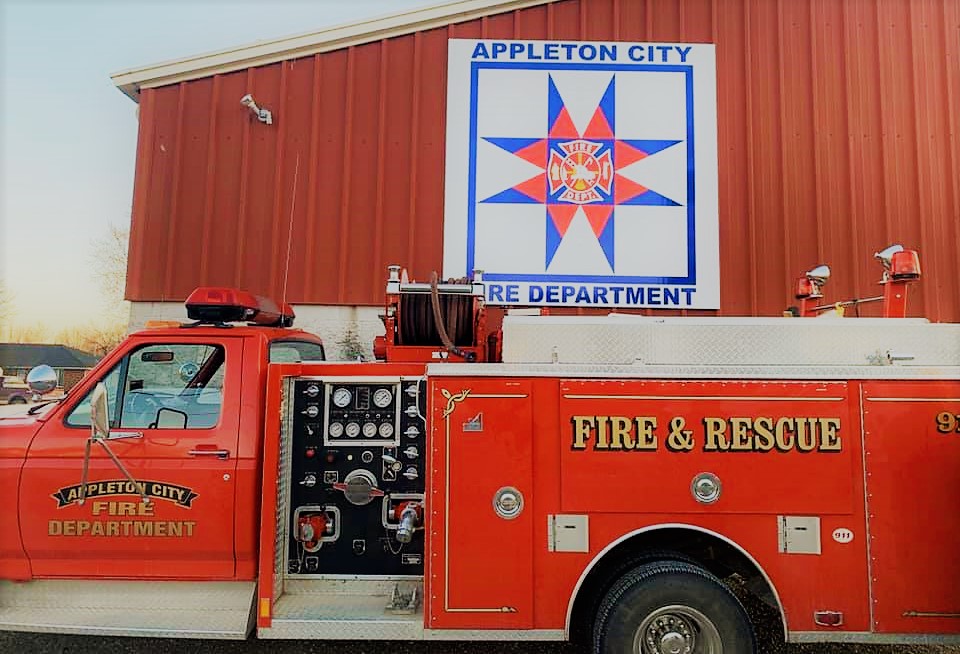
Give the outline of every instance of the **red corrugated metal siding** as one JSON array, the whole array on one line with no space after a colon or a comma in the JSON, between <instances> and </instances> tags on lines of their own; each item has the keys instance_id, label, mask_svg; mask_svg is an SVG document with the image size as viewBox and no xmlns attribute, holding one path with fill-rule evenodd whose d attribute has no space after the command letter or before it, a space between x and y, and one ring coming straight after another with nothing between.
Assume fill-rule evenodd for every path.
<instances>
[{"instance_id":1,"label":"red corrugated metal siding","mask_svg":"<svg viewBox=\"0 0 960 654\"><path fill-rule=\"evenodd\" d=\"M379 304L387 263L402 263L421 280L441 267L447 38L507 38L713 42L717 43L722 307L723 314L778 314L786 303L794 276L823 261L834 267L828 299L874 295L880 271L869 255L892 241L920 249L925 273L911 312L938 320L960 320L958 199L960 186L957 122L960 118L960 0L564 0L555 3L286 62L143 91L128 288L131 300L180 300L198 284L233 284L303 304ZM275 114L272 128L254 122L237 101L248 91Z\"/></svg>"}]
</instances>

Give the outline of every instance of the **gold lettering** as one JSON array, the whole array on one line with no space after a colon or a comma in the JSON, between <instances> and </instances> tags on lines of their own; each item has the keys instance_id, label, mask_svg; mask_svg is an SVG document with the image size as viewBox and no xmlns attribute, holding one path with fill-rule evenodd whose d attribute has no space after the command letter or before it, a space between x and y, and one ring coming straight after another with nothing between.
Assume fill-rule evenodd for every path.
<instances>
[{"instance_id":1,"label":"gold lettering","mask_svg":"<svg viewBox=\"0 0 960 654\"><path fill-rule=\"evenodd\" d=\"M136 503L132 502L118 502L117 505L118 507L116 515L125 516L132 516L137 515L137 507Z\"/></svg>"},{"instance_id":2,"label":"gold lettering","mask_svg":"<svg viewBox=\"0 0 960 654\"><path fill-rule=\"evenodd\" d=\"M86 532L90 530L90 521L77 521L77 536L83 536Z\"/></svg>"},{"instance_id":3,"label":"gold lettering","mask_svg":"<svg viewBox=\"0 0 960 654\"><path fill-rule=\"evenodd\" d=\"M606 416L597 416L597 438L594 449L599 450L609 450L609 440L607 426L609 422L609 418Z\"/></svg>"},{"instance_id":4,"label":"gold lettering","mask_svg":"<svg viewBox=\"0 0 960 654\"><path fill-rule=\"evenodd\" d=\"M576 450L581 450L586 449L586 443L590 436L591 428L595 427L595 419L591 416L573 416L574 434L574 439L572 448Z\"/></svg>"},{"instance_id":5,"label":"gold lettering","mask_svg":"<svg viewBox=\"0 0 960 654\"><path fill-rule=\"evenodd\" d=\"M48 535L53 536L57 536L62 535L63 529L63 525L61 521L55 520L50 520L48 523Z\"/></svg>"},{"instance_id":6,"label":"gold lettering","mask_svg":"<svg viewBox=\"0 0 960 654\"><path fill-rule=\"evenodd\" d=\"M106 536L115 536L119 535L120 524L116 521L109 521L106 526L107 527L106 532Z\"/></svg>"},{"instance_id":7,"label":"gold lettering","mask_svg":"<svg viewBox=\"0 0 960 654\"><path fill-rule=\"evenodd\" d=\"M63 536L76 536L76 521L63 521Z\"/></svg>"},{"instance_id":8,"label":"gold lettering","mask_svg":"<svg viewBox=\"0 0 960 654\"><path fill-rule=\"evenodd\" d=\"M635 449L640 450L656 450L658 446L656 435L653 432L657 425L657 417L641 417L637 416L635 421L637 432L637 439Z\"/></svg>"},{"instance_id":9,"label":"gold lettering","mask_svg":"<svg viewBox=\"0 0 960 654\"><path fill-rule=\"evenodd\" d=\"M183 522L169 522L167 526L168 531L167 535L173 537L182 537L182 530Z\"/></svg>"},{"instance_id":10,"label":"gold lettering","mask_svg":"<svg viewBox=\"0 0 960 654\"><path fill-rule=\"evenodd\" d=\"M169 535L166 532L167 524L169 523L163 522L153 522L153 536L161 537ZM144 523L147 524L152 524L150 523Z\"/></svg>"},{"instance_id":11,"label":"gold lettering","mask_svg":"<svg viewBox=\"0 0 960 654\"><path fill-rule=\"evenodd\" d=\"M794 436L792 432L795 423L794 418L782 417L777 420L775 428L775 441L777 449L784 452L792 450L794 446Z\"/></svg>"},{"instance_id":12,"label":"gold lettering","mask_svg":"<svg viewBox=\"0 0 960 654\"><path fill-rule=\"evenodd\" d=\"M771 450L774 445L773 422L772 418L766 417L757 417L754 422L754 448L758 451L766 452Z\"/></svg>"},{"instance_id":13,"label":"gold lettering","mask_svg":"<svg viewBox=\"0 0 960 654\"><path fill-rule=\"evenodd\" d=\"M840 427L840 418L820 418L820 451L838 452L842 450L841 438L837 433Z\"/></svg>"},{"instance_id":14,"label":"gold lettering","mask_svg":"<svg viewBox=\"0 0 960 654\"><path fill-rule=\"evenodd\" d=\"M184 521L183 523L186 527L186 535L189 537L193 536L195 523L194 521Z\"/></svg>"},{"instance_id":15,"label":"gold lettering","mask_svg":"<svg viewBox=\"0 0 960 654\"><path fill-rule=\"evenodd\" d=\"M154 516L154 503L139 502L137 510L137 515L144 516Z\"/></svg>"},{"instance_id":16,"label":"gold lettering","mask_svg":"<svg viewBox=\"0 0 960 654\"><path fill-rule=\"evenodd\" d=\"M154 523L150 522L143 522L139 521L134 523L134 536L153 536Z\"/></svg>"},{"instance_id":17,"label":"gold lettering","mask_svg":"<svg viewBox=\"0 0 960 654\"><path fill-rule=\"evenodd\" d=\"M816 435L815 430L818 423L816 419L812 418L796 418L797 430L797 449L803 452L808 452L813 451L816 447Z\"/></svg>"},{"instance_id":18,"label":"gold lettering","mask_svg":"<svg viewBox=\"0 0 960 654\"><path fill-rule=\"evenodd\" d=\"M705 430L705 438L704 451L728 450L730 446L725 434L727 425L725 420L721 418L708 417L704 417L703 422Z\"/></svg>"},{"instance_id":19,"label":"gold lettering","mask_svg":"<svg viewBox=\"0 0 960 654\"><path fill-rule=\"evenodd\" d=\"M611 444L610 449L620 450L621 449L633 449L636 444L630 432L632 424L631 419L621 416L611 416Z\"/></svg>"},{"instance_id":20,"label":"gold lettering","mask_svg":"<svg viewBox=\"0 0 960 654\"><path fill-rule=\"evenodd\" d=\"M748 451L753 449L753 438L750 432L751 422L751 418L737 417L732 417L729 421L731 429L731 450L740 451Z\"/></svg>"},{"instance_id":21,"label":"gold lettering","mask_svg":"<svg viewBox=\"0 0 960 654\"><path fill-rule=\"evenodd\" d=\"M104 525L102 521L95 521L92 523L91 536L104 536Z\"/></svg>"}]
</instances>

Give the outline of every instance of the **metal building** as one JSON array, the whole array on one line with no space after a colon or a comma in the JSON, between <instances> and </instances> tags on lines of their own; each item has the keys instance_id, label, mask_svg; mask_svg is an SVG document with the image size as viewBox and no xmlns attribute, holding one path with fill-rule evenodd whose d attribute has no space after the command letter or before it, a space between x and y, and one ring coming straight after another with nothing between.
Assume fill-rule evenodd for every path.
<instances>
[{"instance_id":1,"label":"metal building","mask_svg":"<svg viewBox=\"0 0 960 654\"><path fill-rule=\"evenodd\" d=\"M830 299L874 296L880 271L869 255L893 241L921 251L924 275L910 312L937 321L960 321L960 285L956 263L960 235L960 0L458 0L411 12L127 71L113 76L117 86L141 106L127 290L134 326L149 317L181 316L180 302L197 285L230 285L281 298L297 306L300 322L338 341L351 325L365 345L380 329L376 315L382 301L386 265L399 262L421 280L442 266L447 39L453 38L546 39L716 43L721 294L721 315L779 315L790 299L793 278L816 263L831 263ZM256 120L238 101L247 93L272 114L271 126Z\"/></svg>"}]
</instances>

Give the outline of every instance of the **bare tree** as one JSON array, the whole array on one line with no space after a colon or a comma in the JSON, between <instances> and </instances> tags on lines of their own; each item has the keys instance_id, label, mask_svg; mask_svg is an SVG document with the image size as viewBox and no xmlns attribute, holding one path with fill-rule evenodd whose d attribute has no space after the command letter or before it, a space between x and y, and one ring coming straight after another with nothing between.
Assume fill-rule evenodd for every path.
<instances>
[{"instance_id":1,"label":"bare tree","mask_svg":"<svg viewBox=\"0 0 960 654\"><path fill-rule=\"evenodd\" d=\"M106 233L92 241L92 249L91 262L98 278L103 294L108 301L122 306L126 281L129 229L112 224L108 228Z\"/></svg>"},{"instance_id":2,"label":"bare tree","mask_svg":"<svg viewBox=\"0 0 960 654\"><path fill-rule=\"evenodd\" d=\"M65 329L57 333L55 340L56 342L88 352L97 356L103 356L112 350L124 339L126 330L123 324L110 323L106 325L99 325L91 324Z\"/></svg>"},{"instance_id":3,"label":"bare tree","mask_svg":"<svg viewBox=\"0 0 960 654\"><path fill-rule=\"evenodd\" d=\"M0 279L0 339L6 338L13 312L13 299L4 281Z\"/></svg>"}]
</instances>

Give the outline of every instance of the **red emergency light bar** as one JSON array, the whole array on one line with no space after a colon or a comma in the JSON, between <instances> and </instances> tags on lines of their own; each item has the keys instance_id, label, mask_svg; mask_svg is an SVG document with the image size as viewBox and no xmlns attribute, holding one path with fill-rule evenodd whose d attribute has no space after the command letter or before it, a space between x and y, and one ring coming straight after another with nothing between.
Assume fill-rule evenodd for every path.
<instances>
[{"instance_id":1,"label":"red emergency light bar","mask_svg":"<svg viewBox=\"0 0 960 654\"><path fill-rule=\"evenodd\" d=\"M201 287L194 290L185 301L188 318L203 323L212 323L247 322L262 326L285 327L292 326L295 314L291 306L285 303L279 305L271 299L255 295L243 290L221 287Z\"/></svg>"}]
</instances>

